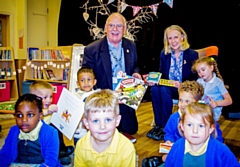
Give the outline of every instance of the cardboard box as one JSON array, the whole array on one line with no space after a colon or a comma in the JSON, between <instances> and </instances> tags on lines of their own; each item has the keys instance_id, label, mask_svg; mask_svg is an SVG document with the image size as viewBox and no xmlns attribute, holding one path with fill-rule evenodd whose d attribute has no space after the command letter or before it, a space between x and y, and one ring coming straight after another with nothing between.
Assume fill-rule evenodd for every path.
<instances>
[{"instance_id":1,"label":"cardboard box","mask_svg":"<svg viewBox=\"0 0 240 167\"><path fill-rule=\"evenodd\" d=\"M10 82L0 82L0 102L7 101L11 100L10 99Z\"/></svg>"}]
</instances>

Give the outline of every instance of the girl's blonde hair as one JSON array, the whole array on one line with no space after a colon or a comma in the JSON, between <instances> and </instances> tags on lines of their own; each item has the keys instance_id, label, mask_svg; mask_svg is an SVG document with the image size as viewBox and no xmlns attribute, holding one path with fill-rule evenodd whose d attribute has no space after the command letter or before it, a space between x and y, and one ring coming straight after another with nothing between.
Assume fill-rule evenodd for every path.
<instances>
[{"instance_id":1,"label":"girl's blonde hair","mask_svg":"<svg viewBox=\"0 0 240 167\"><path fill-rule=\"evenodd\" d=\"M112 90L108 89L99 89L95 91L95 92L88 96L85 102L84 113L85 118L87 118L89 113L106 112L115 112L116 115L119 115L119 108L118 99L117 97Z\"/></svg>"},{"instance_id":2,"label":"girl's blonde hair","mask_svg":"<svg viewBox=\"0 0 240 167\"><path fill-rule=\"evenodd\" d=\"M186 106L186 108L185 111L182 116L181 121L179 124L184 124L185 118L187 114L189 114L194 117L195 116L201 116L202 120L205 125L207 125L207 122L211 125L209 126L214 128L214 129L211 135L215 138L217 138L216 124L215 123L214 118L214 114L212 109L211 106L208 105L203 103L195 102L193 102ZM181 129L180 133L183 137L184 136L182 131ZM179 127L180 129L180 126Z\"/></svg>"},{"instance_id":3,"label":"girl's blonde hair","mask_svg":"<svg viewBox=\"0 0 240 167\"><path fill-rule=\"evenodd\" d=\"M205 63L210 66L213 66L214 67L213 72L215 72L217 77L219 77L223 82L223 79L220 73L218 68L217 63L214 58L210 57L200 57L202 58L198 58L194 63L192 67L192 71L197 72L196 67L198 65L201 63Z\"/></svg>"},{"instance_id":4,"label":"girl's blonde hair","mask_svg":"<svg viewBox=\"0 0 240 167\"><path fill-rule=\"evenodd\" d=\"M180 50L184 51L185 50L189 48L190 46L188 42L187 35L186 33L180 26L176 25L172 25L168 27L167 27L164 32L164 53L167 54L171 53L172 51L171 47L170 46L168 40L167 32L170 30L175 30L181 33L183 40L182 39Z\"/></svg>"}]
</instances>

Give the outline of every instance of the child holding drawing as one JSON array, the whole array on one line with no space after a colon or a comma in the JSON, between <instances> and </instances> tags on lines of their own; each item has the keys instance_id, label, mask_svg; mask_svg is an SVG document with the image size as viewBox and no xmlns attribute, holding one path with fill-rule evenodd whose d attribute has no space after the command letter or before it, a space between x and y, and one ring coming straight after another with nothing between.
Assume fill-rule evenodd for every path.
<instances>
[{"instance_id":1,"label":"child holding drawing","mask_svg":"<svg viewBox=\"0 0 240 167\"><path fill-rule=\"evenodd\" d=\"M60 160L63 165L67 165L71 163L71 160L69 156L70 155L73 153L74 149L73 144L74 146L73 140L72 142L67 139L54 125L50 124L50 120L53 112L57 112L58 110L58 108L56 104L52 104L53 90L53 88L51 84L47 82L43 81L34 81L30 86L30 93L34 94L42 98L43 106L43 120L47 123L54 127L54 128L58 130L58 134L60 143L59 156ZM67 143L69 144L65 144L65 142Z\"/></svg>"}]
</instances>

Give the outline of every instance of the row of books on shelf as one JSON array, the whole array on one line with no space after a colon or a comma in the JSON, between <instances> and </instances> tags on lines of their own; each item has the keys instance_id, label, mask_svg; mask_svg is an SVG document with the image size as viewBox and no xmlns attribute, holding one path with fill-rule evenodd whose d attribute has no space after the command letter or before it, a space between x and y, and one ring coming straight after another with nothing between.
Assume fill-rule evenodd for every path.
<instances>
[{"instance_id":1,"label":"row of books on shelf","mask_svg":"<svg viewBox=\"0 0 240 167\"><path fill-rule=\"evenodd\" d=\"M11 51L9 50L0 50L0 60L11 60Z\"/></svg>"},{"instance_id":2,"label":"row of books on shelf","mask_svg":"<svg viewBox=\"0 0 240 167\"><path fill-rule=\"evenodd\" d=\"M66 81L68 80L68 74L69 68L62 69L62 76L58 77L60 76L56 76L52 69L48 68L43 68L37 67L39 68L32 68L32 78L37 79L44 79L51 80Z\"/></svg>"},{"instance_id":3,"label":"row of books on shelf","mask_svg":"<svg viewBox=\"0 0 240 167\"><path fill-rule=\"evenodd\" d=\"M11 70L12 72L11 68L0 68L0 79L12 78L10 77L12 77L12 73Z\"/></svg>"},{"instance_id":4,"label":"row of books on shelf","mask_svg":"<svg viewBox=\"0 0 240 167\"><path fill-rule=\"evenodd\" d=\"M38 48L28 48L28 55L29 60L69 60L70 58L68 51L64 50L50 49L44 49L42 50Z\"/></svg>"}]
</instances>

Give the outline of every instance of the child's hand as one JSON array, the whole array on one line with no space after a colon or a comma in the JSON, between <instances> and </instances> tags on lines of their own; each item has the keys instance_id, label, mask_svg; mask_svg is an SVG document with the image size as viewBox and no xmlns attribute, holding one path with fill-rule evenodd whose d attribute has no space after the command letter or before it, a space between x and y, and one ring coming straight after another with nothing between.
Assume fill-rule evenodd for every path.
<instances>
[{"instance_id":1,"label":"child's hand","mask_svg":"<svg viewBox=\"0 0 240 167\"><path fill-rule=\"evenodd\" d=\"M213 99L209 97L210 99L209 105L213 108L217 107L218 106L217 102L213 100Z\"/></svg>"},{"instance_id":2,"label":"child's hand","mask_svg":"<svg viewBox=\"0 0 240 167\"><path fill-rule=\"evenodd\" d=\"M141 80L142 80L142 78L140 74L138 73L134 73L132 76L135 78L137 78Z\"/></svg>"},{"instance_id":3,"label":"child's hand","mask_svg":"<svg viewBox=\"0 0 240 167\"><path fill-rule=\"evenodd\" d=\"M168 140L164 142L167 144L171 144L172 142Z\"/></svg>"},{"instance_id":4,"label":"child's hand","mask_svg":"<svg viewBox=\"0 0 240 167\"><path fill-rule=\"evenodd\" d=\"M173 83L175 86L173 87L179 88L181 83L178 81L173 81L172 85Z\"/></svg>"},{"instance_id":5,"label":"child's hand","mask_svg":"<svg viewBox=\"0 0 240 167\"><path fill-rule=\"evenodd\" d=\"M162 161L165 162L167 157L167 154L164 154L162 157Z\"/></svg>"},{"instance_id":6,"label":"child's hand","mask_svg":"<svg viewBox=\"0 0 240 167\"><path fill-rule=\"evenodd\" d=\"M48 109L48 114L51 114L58 111L58 106L55 104L51 104Z\"/></svg>"},{"instance_id":7,"label":"child's hand","mask_svg":"<svg viewBox=\"0 0 240 167\"><path fill-rule=\"evenodd\" d=\"M148 86L154 86L155 84L156 83L150 82L148 82Z\"/></svg>"}]
</instances>

